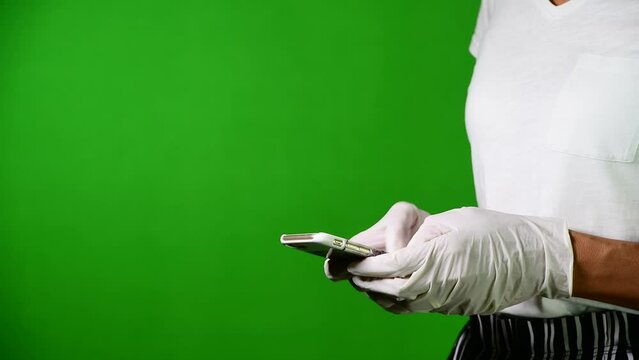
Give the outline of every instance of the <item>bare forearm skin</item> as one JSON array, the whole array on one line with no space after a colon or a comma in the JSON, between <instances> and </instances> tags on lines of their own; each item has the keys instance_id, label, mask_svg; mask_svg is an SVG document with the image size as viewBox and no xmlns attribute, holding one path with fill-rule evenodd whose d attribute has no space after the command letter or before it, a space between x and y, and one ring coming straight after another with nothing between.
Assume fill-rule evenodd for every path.
<instances>
[{"instance_id":1,"label":"bare forearm skin","mask_svg":"<svg viewBox=\"0 0 639 360\"><path fill-rule=\"evenodd\" d=\"M573 247L574 257L573 284L573 296L588 299L639 310L639 243L609 239L569 230Z\"/></svg>"}]
</instances>

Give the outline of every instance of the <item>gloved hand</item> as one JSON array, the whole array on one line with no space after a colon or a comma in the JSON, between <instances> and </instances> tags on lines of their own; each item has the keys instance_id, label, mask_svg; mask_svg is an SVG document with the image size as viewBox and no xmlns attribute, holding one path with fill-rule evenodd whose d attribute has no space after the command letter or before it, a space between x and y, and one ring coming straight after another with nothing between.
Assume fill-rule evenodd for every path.
<instances>
[{"instance_id":1,"label":"gloved hand","mask_svg":"<svg viewBox=\"0 0 639 360\"><path fill-rule=\"evenodd\" d=\"M350 265L347 270L354 275L352 282L369 293L370 297L387 310L397 313L416 312L437 312L451 314L490 314L538 295L550 298L565 298L571 296L572 284L573 252L566 222L562 219L514 215L472 207L463 207L427 217L406 247L390 253L368 258Z\"/></svg>"},{"instance_id":2,"label":"gloved hand","mask_svg":"<svg viewBox=\"0 0 639 360\"><path fill-rule=\"evenodd\" d=\"M352 237L349 241L357 243L388 252L395 251L406 246L411 238L429 214L410 203L406 202L398 202L392 206L387 212L378 222L368 229L363 231ZM330 251L324 264L324 271L326 276L330 279L336 281L350 278L351 276L346 270L347 265L352 260L345 262L343 258L334 257Z\"/></svg>"}]
</instances>

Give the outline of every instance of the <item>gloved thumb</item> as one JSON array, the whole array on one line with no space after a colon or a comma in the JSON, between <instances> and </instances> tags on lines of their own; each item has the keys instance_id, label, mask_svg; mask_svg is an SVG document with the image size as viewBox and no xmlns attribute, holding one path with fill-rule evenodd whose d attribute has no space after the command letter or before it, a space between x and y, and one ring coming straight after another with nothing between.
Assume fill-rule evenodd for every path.
<instances>
[{"instance_id":1,"label":"gloved thumb","mask_svg":"<svg viewBox=\"0 0 639 360\"><path fill-rule=\"evenodd\" d=\"M410 241L407 247L402 248L396 251L366 258L360 261L350 264L346 270L353 275L367 277L390 278L408 276L414 272L426 261L430 258L433 247L427 242L434 238L445 234L451 230L440 224L424 223ZM422 244L422 246L415 246L418 244ZM419 240L417 237L419 233Z\"/></svg>"},{"instance_id":2,"label":"gloved thumb","mask_svg":"<svg viewBox=\"0 0 639 360\"><path fill-rule=\"evenodd\" d=\"M409 230L406 226L402 226L395 224L387 226L385 233L385 248L386 252L393 252L405 247L410 240L411 235L408 230Z\"/></svg>"}]
</instances>

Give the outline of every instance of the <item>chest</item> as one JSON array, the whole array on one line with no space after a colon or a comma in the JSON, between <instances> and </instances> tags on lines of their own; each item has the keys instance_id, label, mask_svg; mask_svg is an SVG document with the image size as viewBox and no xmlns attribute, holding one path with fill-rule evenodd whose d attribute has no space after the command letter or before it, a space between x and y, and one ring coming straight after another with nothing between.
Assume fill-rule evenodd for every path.
<instances>
[{"instance_id":1,"label":"chest","mask_svg":"<svg viewBox=\"0 0 639 360\"><path fill-rule=\"evenodd\" d=\"M525 146L543 148L568 154L602 160L631 162L635 160L639 138L639 22L630 17L615 22L610 19L597 19L586 14L566 19L531 18L529 14L505 7L496 12L482 42L468 93L466 108L466 124L471 144L495 149Z\"/></svg>"}]
</instances>

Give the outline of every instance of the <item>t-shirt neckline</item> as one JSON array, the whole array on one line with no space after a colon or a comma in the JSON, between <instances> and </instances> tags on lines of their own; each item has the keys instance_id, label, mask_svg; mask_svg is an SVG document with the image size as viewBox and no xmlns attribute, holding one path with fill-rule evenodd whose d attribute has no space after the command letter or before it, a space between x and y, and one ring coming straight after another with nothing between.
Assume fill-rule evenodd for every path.
<instances>
[{"instance_id":1,"label":"t-shirt neckline","mask_svg":"<svg viewBox=\"0 0 639 360\"><path fill-rule=\"evenodd\" d=\"M570 0L560 5L555 5L549 0L532 0L548 18L559 18L567 15L574 12L576 10L589 0Z\"/></svg>"}]
</instances>

